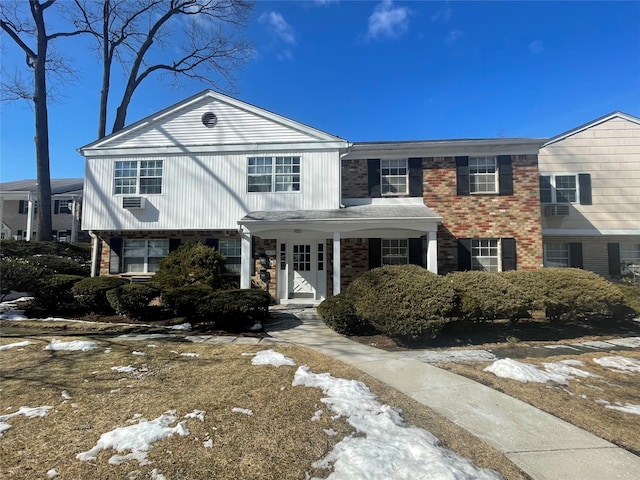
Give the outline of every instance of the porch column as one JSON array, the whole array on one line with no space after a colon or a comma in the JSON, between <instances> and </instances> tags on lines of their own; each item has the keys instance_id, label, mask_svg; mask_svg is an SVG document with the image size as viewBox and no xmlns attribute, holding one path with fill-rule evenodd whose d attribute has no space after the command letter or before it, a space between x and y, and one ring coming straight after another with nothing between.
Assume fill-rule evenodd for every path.
<instances>
[{"instance_id":1,"label":"porch column","mask_svg":"<svg viewBox=\"0 0 640 480\"><path fill-rule=\"evenodd\" d=\"M30 241L31 239L33 224L34 207L35 205L31 195L28 195L28 201L27 199L28 204L27 217L26 236L25 240Z\"/></svg>"},{"instance_id":2,"label":"porch column","mask_svg":"<svg viewBox=\"0 0 640 480\"><path fill-rule=\"evenodd\" d=\"M71 201L71 214L72 218L71 231L71 236L70 241L73 243L77 242L77 228L78 224L77 217L78 212L77 211L77 198L73 197Z\"/></svg>"},{"instance_id":3,"label":"porch column","mask_svg":"<svg viewBox=\"0 0 640 480\"><path fill-rule=\"evenodd\" d=\"M437 249L437 231L428 231L427 234L428 245L427 250L427 269L432 272L438 274L438 266L437 262L438 258Z\"/></svg>"},{"instance_id":4,"label":"porch column","mask_svg":"<svg viewBox=\"0 0 640 480\"><path fill-rule=\"evenodd\" d=\"M340 255L340 232L334 232L333 237L333 294L335 295L340 293L340 285L341 279L340 266L341 262Z\"/></svg>"},{"instance_id":5,"label":"porch column","mask_svg":"<svg viewBox=\"0 0 640 480\"><path fill-rule=\"evenodd\" d=\"M240 288L243 289L251 289L251 263L253 260L251 254L251 247L252 241L250 232L246 232L243 227L240 233L241 235L241 265Z\"/></svg>"}]
</instances>

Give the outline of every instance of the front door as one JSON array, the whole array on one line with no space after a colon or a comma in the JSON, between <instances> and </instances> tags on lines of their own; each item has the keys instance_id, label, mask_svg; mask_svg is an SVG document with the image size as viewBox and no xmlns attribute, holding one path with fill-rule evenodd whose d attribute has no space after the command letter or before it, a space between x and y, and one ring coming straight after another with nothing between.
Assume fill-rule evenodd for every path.
<instances>
[{"instance_id":1,"label":"front door","mask_svg":"<svg viewBox=\"0 0 640 480\"><path fill-rule=\"evenodd\" d=\"M311 244L293 244L293 257L292 261L293 273L293 283L292 288L293 298L315 298L315 288L314 288L316 273L314 258Z\"/></svg>"}]
</instances>

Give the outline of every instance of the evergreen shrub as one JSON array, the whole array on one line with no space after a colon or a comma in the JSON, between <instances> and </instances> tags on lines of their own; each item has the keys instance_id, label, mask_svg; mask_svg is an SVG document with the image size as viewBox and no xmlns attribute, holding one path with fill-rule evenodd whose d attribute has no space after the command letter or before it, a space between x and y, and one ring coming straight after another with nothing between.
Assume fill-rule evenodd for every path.
<instances>
[{"instance_id":1,"label":"evergreen shrub","mask_svg":"<svg viewBox=\"0 0 640 480\"><path fill-rule=\"evenodd\" d=\"M172 252L160 262L159 270L155 273L151 282L164 292L175 288L198 284L207 285L215 289L219 288L223 280L223 274L225 270L225 257L216 250L199 242L190 241L182 244L179 248Z\"/></svg>"},{"instance_id":2,"label":"evergreen shrub","mask_svg":"<svg viewBox=\"0 0 640 480\"><path fill-rule=\"evenodd\" d=\"M331 296L318 305L317 311L325 323L325 324L338 333L348 335L361 335L375 332L375 328L368 322L358 317L353 303L346 293L339 293L339 294Z\"/></svg>"},{"instance_id":3,"label":"evergreen shrub","mask_svg":"<svg viewBox=\"0 0 640 480\"><path fill-rule=\"evenodd\" d=\"M106 295L108 291L129 283L127 279L115 277L102 276L104 277L93 277L85 278L73 285L72 290L73 295L76 301L88 311L100 314L112 314L114 311L109 302Z\"/></svg>"},{"instance_id":4,"label":"evergreen shrub","mask_svg":"<svg viewBox=\"0 0 640 480\"><path fill-rule=\"evenodd\" d=\"M167 309L177 316L185 317L190 320L197 318L198 314L199 304L210 294L214 291L211 286L203 284L196 284L185 286L172 288L162 292L161 297L162 305Z\"/></svg>"},{"instance_id":5,"label":"evergreen shrub","mask_svg":"<svg viewBox=\"0 0 640 480\"><path fill-rule=\"evenodd\" d=\"M10 258L0 258L0 300L4 299L4 297L12 291L23 292L32 292L34 284L42 275L42 270L34 266L25 259L9 257Z\"/></svg>"},{"instance_id":6,"label":"evergreen shrub","mask_svg":"<svg viewBox=\"0 0 640 480\"><path fill-rule=\"evenodd\" d=\"M255 289L233 289L214 291L199 303L198 314L199 320L204 322L213 321L216 327L230 331L242 331L268 317L268 308L271 302L271 297L267 291Z\"/></svg>"},{"instance_id":7,"label":"evergreen shrub","mask_svg":"<svg viewBox=\"0 0 640 480\"><path fill-rule=\"evenodd\" d=\"M85 277L76 275L60 274L52 274L44 277L35 282L32 291L34 298L34 307L41 310L44 310L44 314L49 315L64 313L79 312L81 309L80 305L76 302L72 292L72 287Z\"/></svg>"},{"instance_id":8,"label":"evergreen shrub","mask_svg":"<svg viewBox=\"0 0 640 480\"><path fill-rule=\"evenodd\" d=\"M160 294L159 288L147 283L127 283L106 292L106 296L111 307L117 314L138 320L148 318L150 310L149 303Z\"/></svg>"}]
</instances>

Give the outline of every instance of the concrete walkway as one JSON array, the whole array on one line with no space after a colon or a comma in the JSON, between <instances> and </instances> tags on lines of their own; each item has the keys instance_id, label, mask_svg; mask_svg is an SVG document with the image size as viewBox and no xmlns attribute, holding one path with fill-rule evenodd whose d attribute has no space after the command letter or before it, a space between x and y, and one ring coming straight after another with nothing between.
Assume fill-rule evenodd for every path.
<instances>
[{"instance_id":1,"label":"concrete walkway","mask_svg":"<svg viewBox=\"0 0 640 480\"><path fill-rule=\"evenodd\" d=\"M273 319L263 326L270 336L280 340L311 348L353 366L393 387L432 409L501 451L515 464L535 480L638 480L640 476L640 458L598 437L523 402L468 379L396 352L388 352L354 342L334 332L325 325L312 308L290 308L273 311Z\"/></svg>"}]
</instances>

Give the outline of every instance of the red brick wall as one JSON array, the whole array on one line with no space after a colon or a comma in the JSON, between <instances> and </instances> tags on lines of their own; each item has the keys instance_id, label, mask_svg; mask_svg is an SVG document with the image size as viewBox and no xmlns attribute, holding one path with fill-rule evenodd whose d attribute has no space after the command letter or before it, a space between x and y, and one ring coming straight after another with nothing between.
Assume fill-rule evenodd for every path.
<instances>
[{"instance_id":1,"label":"red brick wall","mask_svg":"<svg viewBox=\"0 0 640 480\"><path fill-rule=\"evenodd\" d=\"M367 160L342 160L342 169L341 173L342 177L342 198L366 198L369 196L368 191L368 175Z\"/></svg>"}]
</instances>

